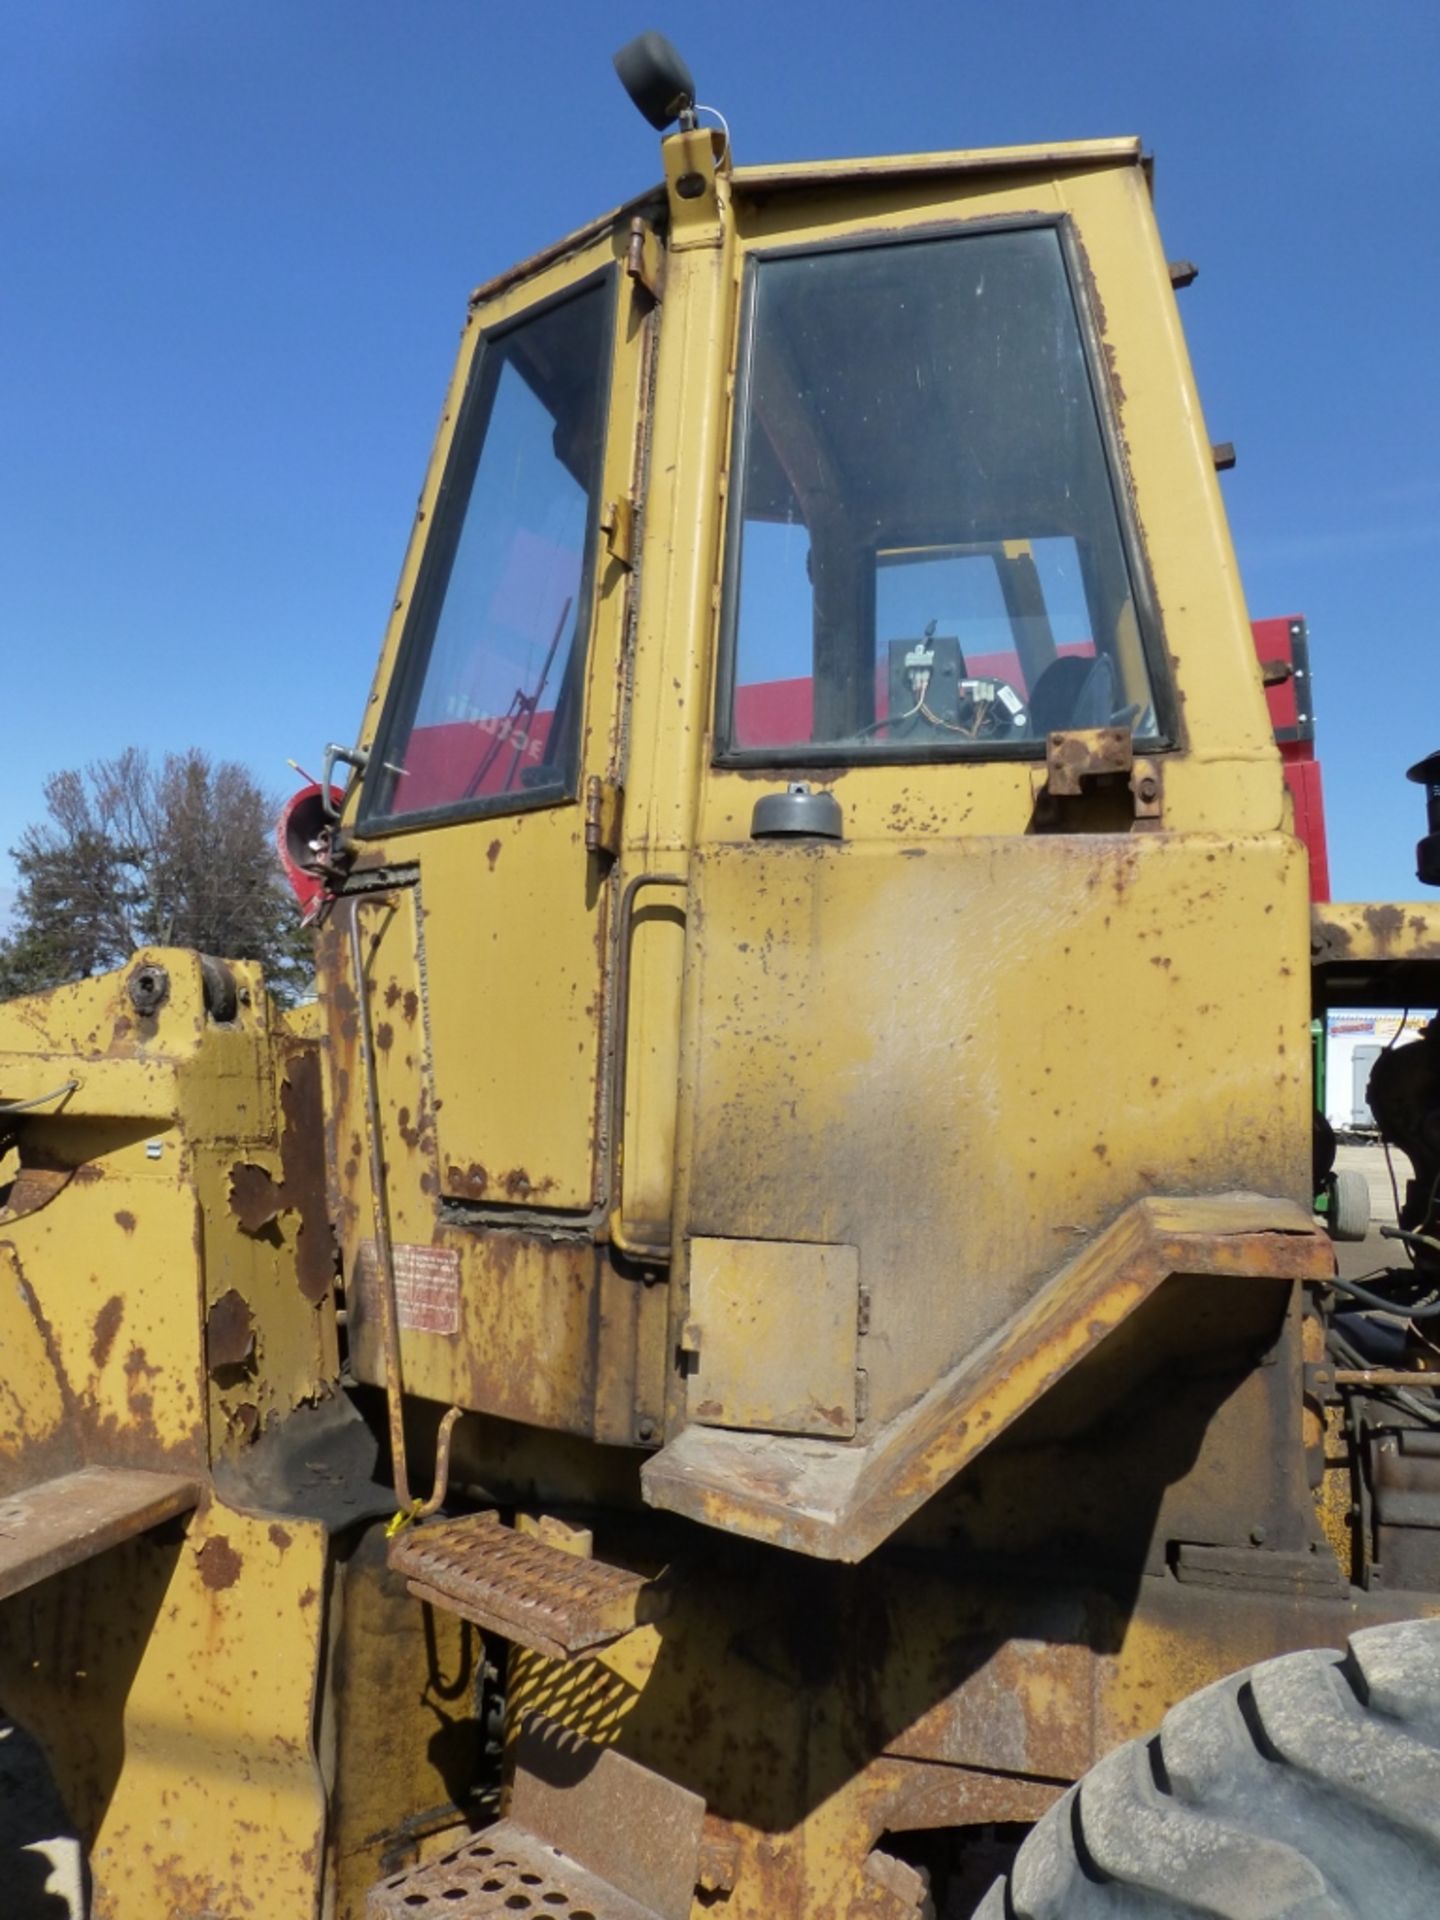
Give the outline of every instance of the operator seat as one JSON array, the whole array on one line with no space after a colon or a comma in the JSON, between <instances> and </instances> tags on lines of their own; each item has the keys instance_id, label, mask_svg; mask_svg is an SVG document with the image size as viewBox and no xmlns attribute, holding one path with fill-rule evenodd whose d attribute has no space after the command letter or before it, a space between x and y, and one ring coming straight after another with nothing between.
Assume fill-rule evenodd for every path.
<instances>
[{"instance_id":1,"label":"operator seat","mask_svg":"<svg viewBox=\"0 0 1440 1920\"><path fill-rule=\"evenodd\" d=\"M1113 670L1108 655L1089 657L1068 654L1051 662L1039 676L1030 697L1029 710L1031 731L1040 738L1057 731L1103 727L1111 723L1116 704Z\"/></svg>"}]
</instances>

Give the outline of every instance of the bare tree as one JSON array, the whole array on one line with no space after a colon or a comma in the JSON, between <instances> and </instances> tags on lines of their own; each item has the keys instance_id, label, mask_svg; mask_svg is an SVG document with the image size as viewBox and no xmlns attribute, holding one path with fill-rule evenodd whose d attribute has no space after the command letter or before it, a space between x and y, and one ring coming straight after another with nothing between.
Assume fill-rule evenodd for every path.
<instances>
[{"instance_id":1,"label":"bare tree","mask_svg":"<svg viewBox=\"0 0 1440 1920\"><path fill-rule=\"evenodd\" d=\"M308 984L311 956L296 904L280 872L270 836L277 805L236 762L215 763L199 749L168 755L157 765L140 749L128 748L116 757L52 775L44 787L48 820L27 827L13 853L20 881L10 934L0 942L0 998L41 989L118 967L140 945L181 946L228 958L261 960L281 997L292 998Z\"/></svg>"}]
</instances>

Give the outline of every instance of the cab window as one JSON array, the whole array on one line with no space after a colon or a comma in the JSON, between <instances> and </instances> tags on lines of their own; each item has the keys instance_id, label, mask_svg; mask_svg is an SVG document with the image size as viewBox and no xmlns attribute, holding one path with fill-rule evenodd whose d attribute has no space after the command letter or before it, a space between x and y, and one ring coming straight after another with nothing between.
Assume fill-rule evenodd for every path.
<instances>
[{"instance_id":1,"label":"cab window","mask_svg":"<svg viewBox=\"0 0 1440 1920\"><path fill-rule=\"evenodd\" d=\"M479 351L447 470L377 750L372 760L361 824L418 824L437 815L492 813L565 800L576 792L590 567L602 457L611 296L608 284L594 283L487 338Z\"/></svg>"},{"instance_id":2,"label":"cab window","mask_svg":"<svg viewBox=\"0 0 1440 1920\"><path fill-rule=\"evenodd\" d=\"M1052 729L1124 724L1149 745L1163 743L1131 559L1059 228L1037 225L755 258L750 264L734 469L740 479L729 531L719 743L721 760L792 762L1040 754Z\"/></svg>"}]
</instances>

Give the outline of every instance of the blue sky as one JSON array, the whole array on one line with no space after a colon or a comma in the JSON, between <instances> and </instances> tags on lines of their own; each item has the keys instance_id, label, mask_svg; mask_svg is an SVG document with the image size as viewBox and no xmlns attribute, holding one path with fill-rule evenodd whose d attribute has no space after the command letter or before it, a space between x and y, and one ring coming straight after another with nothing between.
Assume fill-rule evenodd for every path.
<instances>
[{"instance_id":1,"label":"blue sky","mask_svg":"<svg viewBox=\"0 0 1440 1920\"><path fill-rule=\"evenodd\" d=\"M40 811L44 775L134 743L241 758L272 788L291 785L287 755L315 768L324 740L354 736L471 285L656 178L657 144L612 77L610 54L631 33L656 24L676 38L745 162L1139 132L1156 154L1158 207L1168 251L1202 266L1182 305L1212 437L1236 441L1240 464L1223 482L1252 613L1309 615L1337 896L1410 898L1422 805L1403 768L1440 744L1436 614L1440 593L1440 220L1440 10L1431 1L971 0L969 5L768 5L509 7L469 0L57 0L0 6L0 251L0 577L6 768L0 787L0 850Z\"/></svg>"}]
</instances>

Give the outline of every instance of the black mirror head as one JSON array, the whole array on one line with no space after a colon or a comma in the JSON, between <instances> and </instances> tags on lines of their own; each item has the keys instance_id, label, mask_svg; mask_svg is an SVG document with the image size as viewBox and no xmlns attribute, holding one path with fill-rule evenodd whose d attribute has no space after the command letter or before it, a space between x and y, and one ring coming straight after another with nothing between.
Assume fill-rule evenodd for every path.
<instances>
[{"instance_id":1,"label":"black mirror head","mask_svg":"<svg viewBox=\"0 0 1440 1920\"><path fill-rule=\"evenodd\" d=\"M695 85L689 68L671 42L662 34L654 30L642 33L622 46L613 57L614 67L632 102L655 129L662 131L695 106Z\"/></svg>"},{"instance_id":2,"label":"black mirror head","mask_svg":"<svg viewBox=\"0 0 1440 1920\"><path fill-rule=\"evenodd\" d=\"M1425 885L1440 886L1440 750L1408 769L1407 778L1426 787L1428 833L1417 845L1417 878Z\"/></svg>"}]
</instances>

